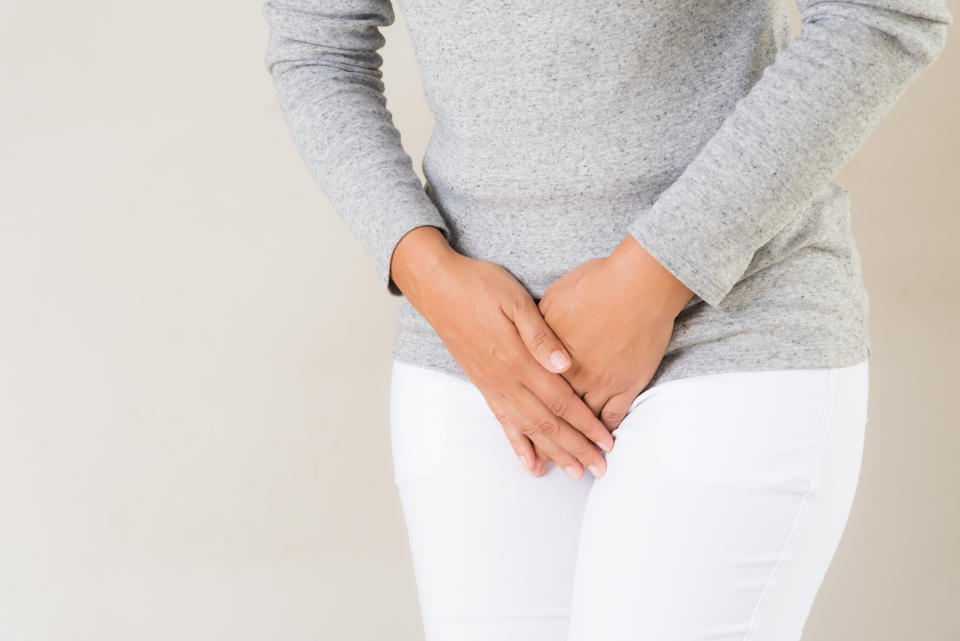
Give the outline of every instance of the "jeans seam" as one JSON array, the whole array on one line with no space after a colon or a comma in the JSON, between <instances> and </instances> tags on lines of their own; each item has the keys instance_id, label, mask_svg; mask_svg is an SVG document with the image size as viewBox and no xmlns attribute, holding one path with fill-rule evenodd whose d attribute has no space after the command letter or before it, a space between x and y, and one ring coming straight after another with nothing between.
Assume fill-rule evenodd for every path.
<instances>
[{"instance_id":1,"label":"jeans seam","mask_svg":"<svg viewBox=\"0 0 960 641\"><path fill-rule=\"evenodd\" d=\"M817 435L809 466L810 485L803 497L795 519L781 549L777 562L770 573L752 614L742 641L746 641L750 639L761 614L770 590L785 560L786 556L802 518L805 513L809 498L818 487L819 477L818 465L822 453L828 413L834 401L837 373L837 368L830 368L823 408L819 422Z\"/></svg>"}]
</instances>

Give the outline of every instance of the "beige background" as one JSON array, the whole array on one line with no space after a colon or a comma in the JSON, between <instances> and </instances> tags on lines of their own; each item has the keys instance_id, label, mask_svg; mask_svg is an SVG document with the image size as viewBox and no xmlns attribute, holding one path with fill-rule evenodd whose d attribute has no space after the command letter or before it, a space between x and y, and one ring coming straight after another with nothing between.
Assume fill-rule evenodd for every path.
<instances>
[{"instance_id":1,"label":"beige background","mask_svg":"<svg viewBox=\"0 0 960 641\"><path fill-rule=\"evenodd\" d=\"M418 639L421 633L412 570L392 472L388 436L389 356L396 304L379 286L371 263L316 187L293 148L262 63L267 33L258 2L200 0L153 3L8 0L0 4L0 356L0 637L6 641ZM960 487L958 397L960 266L955 245L960 229L960 86L960 32L954 35L942 57L907 94L839 178L852 192L855 225L872 305L873 355L870 418L860 490L843 542L807 625L806 640L960 641ZM431 125L401 15L383 49L389 105L417 168Z\"/></svg>"}]
</instances>

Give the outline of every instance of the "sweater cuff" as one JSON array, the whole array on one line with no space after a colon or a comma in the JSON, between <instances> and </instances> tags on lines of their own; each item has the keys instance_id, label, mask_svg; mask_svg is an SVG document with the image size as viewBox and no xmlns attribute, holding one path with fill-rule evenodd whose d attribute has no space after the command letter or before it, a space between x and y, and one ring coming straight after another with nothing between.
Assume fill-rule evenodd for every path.
<instances>
[{"instance_id":1,"label":"sweater cuff","mask_svg":"<svg viewBox=\"0 0 960 641\"><path fill-rule=\"evenodd\" d=\"M421 190L415 193L409 202L394 203L395 211L391 216L387 217L386 222L377 235L368 251L374 259L375 267L381 283L392 296L399 297L404 296L391 277L390 268L393 253L397 245L404 235L415 228L423 226L433 226L440 230L449 241L450 231L441 214L425 192Z\"/></svg>"},{"instance_id":2,"label":"sweater cuff","mask_svg":"<svg viewBox=\"0 0 960 641\"><path fill-rule=\"evenodd\" d=\"M700 216L694 216L689 208L671 215L668 202L664 200L640 212L631 223L627 231L665 268L702 300L712 307L718 306L746 270L753 256L753 252L743 252L741 246L724 248L711 241L705 222L698 225L691 221L709 221L711 213L706 211Z\"/></svg>"}]
</instances>

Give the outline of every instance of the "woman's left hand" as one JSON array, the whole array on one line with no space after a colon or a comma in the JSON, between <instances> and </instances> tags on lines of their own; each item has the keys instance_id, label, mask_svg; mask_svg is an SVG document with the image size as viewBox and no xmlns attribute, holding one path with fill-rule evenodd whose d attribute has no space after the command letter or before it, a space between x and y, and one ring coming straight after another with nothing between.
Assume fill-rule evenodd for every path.
<instances>
[{"instance_id":1,"label":"woman's left hand","mask_svg":"<svg viewBox=\"0 0 960 641\"><path fill-rule=\"evenodd\" d=\"M635 399L651 379L663 357L672 334L675 318L694 293L650 255L631 234L609 256L589 260L550 284L539 301L539 308L547 323L572 355L572 365L562 375L611 432L618 427Z\"/></svg>"}]
</instances>

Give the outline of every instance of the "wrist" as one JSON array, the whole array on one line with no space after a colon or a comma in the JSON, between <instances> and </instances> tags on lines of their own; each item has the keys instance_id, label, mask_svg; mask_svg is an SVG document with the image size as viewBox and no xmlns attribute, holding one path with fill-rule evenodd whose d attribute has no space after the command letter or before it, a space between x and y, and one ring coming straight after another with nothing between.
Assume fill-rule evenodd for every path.
<instances>
[{"instance_id":1,"label":"wrist","mask_svg":"<svg viewBox=\"0 0 960 641\"><path fill-rule=\"evenodd\" d=\"M618 276L628 281L631 285L643 290L648 301L657 301L661 306L661 311L672 319L677 316L695 293L654 258L632 234L628 234L614 250L608 258Z\"/></svg>"},{"instance_id":2,"label":"wrist","mask_svg":"<svg viewBox=\"0 0 960 641\"><path fill-rule=\"evenodd\" d=\"M390 278L401 292L412 302L419 300L423 284L434 278L445 262L456 252L449 245L443 232L435 226L424 225L414 228L403 235L394 248L390 263Z\"/></svg>"}]
</instances>

